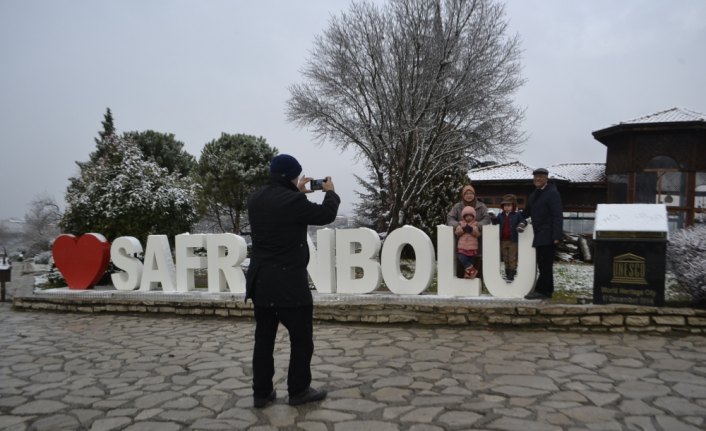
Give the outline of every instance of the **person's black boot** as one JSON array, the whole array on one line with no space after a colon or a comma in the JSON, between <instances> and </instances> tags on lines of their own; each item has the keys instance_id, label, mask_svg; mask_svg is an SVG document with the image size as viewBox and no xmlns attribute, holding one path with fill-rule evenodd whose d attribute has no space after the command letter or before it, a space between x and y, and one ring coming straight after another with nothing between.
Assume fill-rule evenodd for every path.
<instances>
[{"instance_id":1,"label":"person's black boot","mask_svg":"<svg viewBox=\"0 0 706 431\"><path fill-rule=\"evenodd\" d=\"M535 300L539 299L540 300L549 299L549 297L541 293L534 291L526 295L524 298L530 300Z\"/></svg>"},{"instance_id":2,"label":"person's black boot","mask_svg":"<svg viewBox=\"0 0 706 431\"><path fill-rule=\"evenodd\" d=\"M509 284L510 283L514 280L516 272L515 270L508 270L506 273L506 280Z\"/></svg>"},{"instance_id":3,"label":"person's black boot","mask_svg":"<svg viewBox=\"0 0 706 431\"><path fill-rule=\"evenodd\" d=\"M274 390L266 397L265 398L253 397L254 403L254 407L260 409L258 408L263 408L272 402L276 399L276 391Z\"/></svg>"},{"instance_id":4,"label":"person's black boot","mask_svg":"<svg viewBox=\"0 0 706 431\"><path fill-rule=\"evenodd\" d=\"M301 393L289 397L289 402L288 402L290 406L295 406L310 402L313 402L322 400L327 396L327 391L323 390L317 390L313 388L309 387Z\"/></svg>"}]
</instances>

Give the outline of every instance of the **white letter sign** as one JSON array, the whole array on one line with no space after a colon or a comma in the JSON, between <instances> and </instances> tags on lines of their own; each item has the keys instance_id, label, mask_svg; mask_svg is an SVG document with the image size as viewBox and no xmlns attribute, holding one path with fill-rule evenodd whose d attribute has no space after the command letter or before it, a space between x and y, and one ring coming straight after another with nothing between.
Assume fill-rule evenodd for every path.
<instances>
[{"instance_id":1,"label":"white letter sign","mask_svg":"<svg viewBox=\"0 0 706 431\"><path fill-rule=\"evenodd\" d=\"M381 246L381 242L377 233L369 228L359 228L355 229L346 229L338 230L336 234L336 261L337 289L338 293L357 294L371 293L378 287L381 281L381 272L378 260L378 254ZM363 273L362 278L356 278L356 268L361 269Z\"/></svg>"},{"instance_id":2,"label":"white letter sign","mask_svg":"<svg viewBox=\"0 0 706 431\"><path fill-rule=\"evenodd\" d=\"M433 244L428 236L418 228L407 225L392 232L385 240L382 251L381 258L382 275L389 290L395 294L418 295L425 291L432 282L435 268L435 256ZM400 259L403 248L408 244L414 249L416 259L414 276L409 280L403 275L400 269Z\"/></svg>"}]
</instances>

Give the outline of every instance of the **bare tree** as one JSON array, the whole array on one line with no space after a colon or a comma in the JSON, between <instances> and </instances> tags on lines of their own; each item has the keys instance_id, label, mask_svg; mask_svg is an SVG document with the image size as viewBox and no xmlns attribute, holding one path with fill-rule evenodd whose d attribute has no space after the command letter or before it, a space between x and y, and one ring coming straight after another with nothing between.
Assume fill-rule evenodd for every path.
<instances>
[{"instance_id":1,"label":"bare tree","mask_svg":"<svg viewBox=\"0 0 706 431\"><path fill-rule=\"evenodd\" d=\"M392 0L382 9L368 2L353 3L348 12L334 18L322 36L317 37L311 56L304 70L305 83L292 85L287 117L299 125L312 128L320 142L330 140L342 150L352 147L369 168L380 204L385 227L390 231L406 222L405 213L419 194L432 185L437 177L472 158L492 156L502 159L525 139L517 129L524 113L513 106L512 96L523 82L520 76L520 50L517 36L508 37L503 5L487 0Z\"/></svg>"},{"instance_id":2,"label":"bare tree","mask_svg":"<svg viewBox=\"0 0 706 431\"><path fill-rule=\"evenodd\" d=\"M9 232L3 221L0 221L0 245L4 244L6 242L9 235Z\"/></svg>"},{"instance_id":3,"label":"bare tree","mask_svg":"<svg viewBox=\"0 0 706 431\"><path fill-rule=\"evenodd\" d=\"M25 214L24 237L24 241L29 253L37 253L43 251L49 250L49 244L60 232L58 225L62 215L61 209L53 197L46 195L39 195L32 200L29 205L29 211Z\"/></svg>"}]
</instances>

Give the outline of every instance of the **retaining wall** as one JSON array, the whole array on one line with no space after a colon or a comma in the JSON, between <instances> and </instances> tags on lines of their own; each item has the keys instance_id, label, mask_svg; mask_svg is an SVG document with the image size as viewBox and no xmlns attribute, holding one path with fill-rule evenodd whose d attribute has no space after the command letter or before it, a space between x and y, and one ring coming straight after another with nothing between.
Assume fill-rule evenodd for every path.
<instances>
[{"instance_id":1,"label":"retaining wall","mask_svg":"<svg viewBox=\"0 0 706 431\"><path fill-rule=\"evenodd\" d=\"M566 305L547 302L485 298L445 298L432 295L406 296L378 294L354 295L314 294L314 319L322 321L386 324L459 325L482 329L514 329L607 332L687 333L706 334L706 310L687 308L653 307L615 304L607 305ZM252 301L245 303L243 295L234 294L121 292L117 291L74 291L55 289L14 298L13 307L18 310L56 311L90 313L134 313L232 317L253 317Z\"/></svg>"}]
</instances>

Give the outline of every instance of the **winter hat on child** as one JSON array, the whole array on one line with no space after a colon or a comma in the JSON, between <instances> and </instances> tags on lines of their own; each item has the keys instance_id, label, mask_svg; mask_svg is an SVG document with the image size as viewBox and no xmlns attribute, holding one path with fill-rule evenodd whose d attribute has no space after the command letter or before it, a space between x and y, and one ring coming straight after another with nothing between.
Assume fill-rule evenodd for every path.
<instances>
[{"instance_id":1,"label":"winter hat on child","mask_svg":"<svg viewBox=\"0 0 706 431\"><path fill-rule=\"evenodd\" d=\"M302 168L298 161L292 156L285 154L280 154L273 158L270 164L270 173L283 177L288 180L291 180L299 176L302 171Z\"/></svg>"},{"instance_id":2,"label":"winter hat on child","mask_svg":"<svg viewBox=\"0 0 706 431\"><path fill-rule=\"evenodd\" d=\"M473 217L475 218L476 214L476 212L474 208L470 206L465 206L462 211L462 218L466 218L464 217L469 214L474 216Z\"/></svg>"},{"instance_id":3,"label":"winter hat on child","mask_svg":"<svg viewBox=\"0 0 706 431\"><path fill-rule=\"evenodd\" d=\"M513 194L505 194L502 199L501 205L507 204L514 205L512 206L516 205L516 196Z\"/></svg>"}]
</instances>

